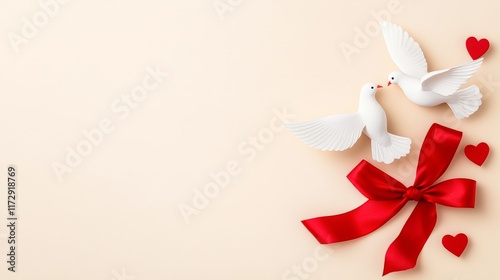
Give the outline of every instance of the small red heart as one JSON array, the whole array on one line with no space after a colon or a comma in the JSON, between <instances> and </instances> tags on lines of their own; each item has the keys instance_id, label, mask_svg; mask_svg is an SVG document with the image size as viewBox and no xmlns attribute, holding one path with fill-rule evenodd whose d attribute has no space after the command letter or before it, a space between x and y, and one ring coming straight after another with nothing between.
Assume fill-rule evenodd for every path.
<instances>
[{"instance_id":1,"label":"small red heart","mask_svg":"<svg viewBox=\"0 0 500 280\"><path fill-rule=\"evenodd\" d=\"M466 47L472 59L475 60L479 58L485 54L489 48L490 44L488 40L484 38L478 41L475 37L469 37L466 41Z\"/></svg>"},{"instance_id":2,"label":"small red heart","mask_svg":"<svg viewBox=\"0 0 500 280\"><path fill-rule=\"evenodd\" d=\"M478 146L471 145L467 145L464 150L466 157L471 161L480 166L484 163L489 153L489 147L487 143L482 142L477 145Z\"/></svg>"},{"instance_id":3,"label":"small red heart","mask_svg":"<svg viewBox=\"0 0 500 280\"><path fill-rule=\"evenodd\" d=\"M442 243L445 248L452 253L458 257L460 257L463 252L465 249L468 243L468 238L465 234L461 233L460 233L455 236L449 235L445 235L442 239Z\"/></svg>"}]
</instances>

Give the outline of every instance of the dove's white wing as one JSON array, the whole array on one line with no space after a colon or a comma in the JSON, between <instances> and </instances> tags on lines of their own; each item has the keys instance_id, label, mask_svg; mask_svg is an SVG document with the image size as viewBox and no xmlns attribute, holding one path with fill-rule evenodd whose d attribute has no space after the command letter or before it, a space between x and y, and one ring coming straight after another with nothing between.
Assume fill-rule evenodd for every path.
<instances>
[{"instance_id":1,"label":"dove's white wing","mask_svg":"<svg viewBox=\"0 0 500 280\"><path fill-rule=\"evenodd\" d=\"M474 73L478 70L482 63L483 58L478 59L470 61L453 68L431 72L422 77L421 82L422 90L427 91L433 91L444 96L448 96L454 94L460 87L462 85L468 81Z\"/></svg>"},{"instance_id":2,"label":"dove's white wing","mask_svg":"<svg viewBox=\"0 0 500 280\"><path fill-rule=\"evenodd\" d=\"M420 78L426 74L427 74L427 63L419 44L411 37L401 27L391 23L383 21L384 22L380 22L381 28L386 44L390 56L399 69L406 74L416 78Z\"/></svg>"},{"instance_id":3,"label":"dove's white wing","mask_svg":"<svg viewBox=\"0 0 500 280\"><path fill-rule=\"evenodd\" d=\"M311 147L323 150L333 151L341 151L349 148L353 146L359 138L365 125L364 124L359 114L355 113L356 114L342 114L329 116L314 120L303 122L286 124L286 127L306 144Z\"/></svg>"}]
</instances>

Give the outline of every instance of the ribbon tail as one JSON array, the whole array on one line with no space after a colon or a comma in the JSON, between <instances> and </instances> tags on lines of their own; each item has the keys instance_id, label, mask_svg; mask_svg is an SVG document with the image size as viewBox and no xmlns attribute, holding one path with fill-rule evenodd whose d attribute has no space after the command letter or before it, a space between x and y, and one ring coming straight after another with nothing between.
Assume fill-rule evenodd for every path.
<instances>
[{"instance_id":1,"label":"ribbon tail","mask_svg":"<svg viewBox=\"0 0 500 280\"><path fill-rule=\"evenodd\" d=\"M431 203L426 201L420 200L408 219L399 235L389 247L386 253L383 275L393 272L410 269L415 267L418 257L422 249L433 230L437 220L437 213L435 203Z\"/></svg>"},{"instance_id":2,"label":"ribbon tail","mask_svg":"<svg viewBox=\"0 0 500 280\"><path fill-rule=\"evenodd\" d=\"M388 200L382 201L378 200L369 200L357 208L348 212L341 214L314 218L301 221L304 225L321 244L325 244L351 240L368 234L374 231L383 225L402 209L408 200L400 199L398 200Z\"/></svg>"}]
</instances>

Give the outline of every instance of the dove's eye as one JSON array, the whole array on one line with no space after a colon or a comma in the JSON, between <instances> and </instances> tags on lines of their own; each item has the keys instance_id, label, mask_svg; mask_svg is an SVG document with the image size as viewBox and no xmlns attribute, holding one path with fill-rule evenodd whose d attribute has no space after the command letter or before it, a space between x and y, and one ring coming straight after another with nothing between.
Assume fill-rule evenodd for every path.
<instances>
[{"instance_id":1,"label":"dove's eye","mask_svg":"<svg viewBox=\"0 0 500 280\"><path fill-rule=\"evenodd\" d=\"M392 80L394 80L394 77L391 77Z\"/></svg>"},{"instance_id":2,"label":"dove's eye","mask_svg":"<svg viewBox=\"0 0 500 280\"><path fill-rule=\"evenodd\" d=\"M373 85L371 88L372 89L374 89Z\"/></svg>"}]
</instances>

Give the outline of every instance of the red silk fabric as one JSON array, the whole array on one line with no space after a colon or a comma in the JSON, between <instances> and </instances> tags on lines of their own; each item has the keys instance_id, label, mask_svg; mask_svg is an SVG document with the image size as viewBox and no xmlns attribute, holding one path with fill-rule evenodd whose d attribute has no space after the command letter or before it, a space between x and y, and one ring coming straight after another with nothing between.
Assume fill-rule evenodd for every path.
<instances>
[{"instance_id":1,"label":"red silk fabric","mask_svg":"<svg viewBox=\"0 0 500 280\"><path fill-rule=\"evenodd\" d=\"M475 202L476 182L470 179L458 178L435 183L447 169L457 149L463 133L437 124L433 124L427 134L421 149L414 184L409 188L363 159L347 176L351 182L368 200L358 208L342 214L314 218L302 221L305 226L316 238L322 244L334 243L354 239L370 233L382 226L402 209L409 200L414 200L418 202L399 235L389 247L386 253L383 275L394 272L413 268L424 245L432 232L437 220L436 203L452 207L462 207L473 208Z\"/></svg>"}]
</instances>

